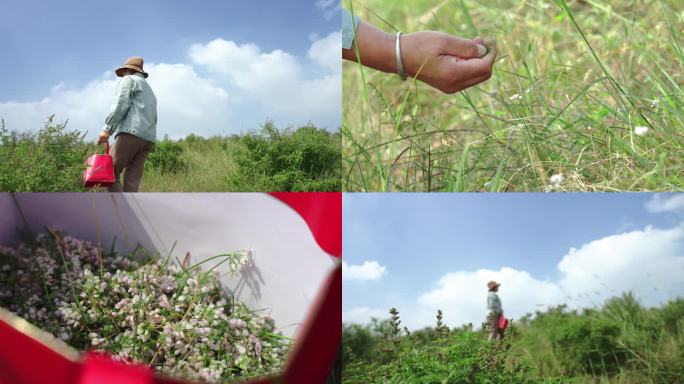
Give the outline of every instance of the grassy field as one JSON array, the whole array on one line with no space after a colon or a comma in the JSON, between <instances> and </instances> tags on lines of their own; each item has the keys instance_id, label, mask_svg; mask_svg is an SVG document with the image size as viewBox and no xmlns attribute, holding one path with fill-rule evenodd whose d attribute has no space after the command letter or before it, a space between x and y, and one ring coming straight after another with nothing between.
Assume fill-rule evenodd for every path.
<instances>
[{"instance_id":1,"label":"grassy field","mask_svg":"<svg viewBox=\"0 0 684 384\"><path fill-rule=\"evenodd\" d=\"M481 383L514 384L553 384L558 383L593 384L668 384L681 383L684 371L684 299L675 299L659 308L644 308L634 296L628 293L606 301L601 308L570 311L564 305L515 320L507 330L503 343L488 341L480 330L474 330L472 324L450 329L445 323L450 319L444 319L438 314L435 326L408 333L401 327L400 313L394 312L388 320L376 321L370 325L348 324L343 325L343 381L350 384L373 383L410 383L477 384Z\"/></svg>"},{"instance_id":2,"label":"grassy field","mask_svg":"<svg viewBox=\"0 0 684 384\"><path fill-rule=\"evenodd\" d=\"M146 162L140 192L212 192L235 191L245 192L262 191L341 191L341 173L340 132L333 133L311 126L294 129L279 129L267 122L261 128L242 135L205 138L193 134L177 141L159 140ZM29 133L17 133L2 125L0 132L0 191L60 192L83 191L83 172L85 159L95 151L95 144L84 140L80 132L70 130L63 124L55 122L50 118L42 129Z\"/></svg>"},{"instance_id":3,"label":"grassy field","mask_svg":"<svg viewBox=\"0 0 684 384\"><path fill-rule=\"evenodd\" d=\"M445 95L417 81L402 82L397 76L374 71L350 62L343 63L343 190L350 191L633 191L684 189L684 52L684 2L676 0L640 0L636 1L562 0L344 0L343 5L365 20L387 31L439 30L467 38L496 39L499 52L491 80L455 95Z\"/></svg>"}]
</instances>

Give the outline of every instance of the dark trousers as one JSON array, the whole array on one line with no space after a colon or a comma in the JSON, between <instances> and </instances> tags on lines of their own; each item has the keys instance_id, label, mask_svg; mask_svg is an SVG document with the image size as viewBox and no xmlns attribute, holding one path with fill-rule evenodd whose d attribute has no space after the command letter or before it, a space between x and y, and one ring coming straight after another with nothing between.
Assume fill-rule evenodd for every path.
<instances>
[{"instance_id":1,"label":"dark trousers","mask_svg":"<svg viewBox=\"0 0 684 384\"><path fill-rule=\"evenodd\" d=\"M111 151L111 155L113 159L115 178L115 182L109 189L110 192L137 192L142 178L145 160L154 147L154 143L126 133L122 133L117 135L115 143ZM120 182L121 174L125 170L123 183Z\"/></svg>"},{"instance_id":2,"label":"dark trousers","mask_svg":"<svg viewBox=\"0 0 684 384\"><path fill-rule=\"evenodd\" d=\"M504 331L499 328L498 324L499 314L493 313L495 312L490 312L487 319L487 336L488 340L502 340L504 336Z\"/></svg>"}]
</instances>

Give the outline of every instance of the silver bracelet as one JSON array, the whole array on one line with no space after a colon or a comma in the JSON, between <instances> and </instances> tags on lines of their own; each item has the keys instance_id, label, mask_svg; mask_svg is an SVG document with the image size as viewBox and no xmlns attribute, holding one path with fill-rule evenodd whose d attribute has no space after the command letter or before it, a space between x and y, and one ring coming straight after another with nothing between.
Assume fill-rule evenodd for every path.
<instances>
[{"instance_id":1,"label":"silver bracelet","mask_svg":"<svg viewBox=\"0 0 684 384\"><path fill-rule=\"evenodd\" d=\"M396 58L396 62L397 72L401 79L405 81L407 79L407 75L404 71L401 55L400 40L402 33L403 32L399 31L396 34L395 48Z\"/></svg>"}]
</instances>

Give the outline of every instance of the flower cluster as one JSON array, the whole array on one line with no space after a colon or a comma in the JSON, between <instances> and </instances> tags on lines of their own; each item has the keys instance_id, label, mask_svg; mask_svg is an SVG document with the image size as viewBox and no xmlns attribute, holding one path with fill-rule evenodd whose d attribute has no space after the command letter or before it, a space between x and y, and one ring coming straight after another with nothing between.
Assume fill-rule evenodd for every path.
<instances>
[{"instance_id":1,"label":"flower cluster","mask_svg":"<svg viewBox=\"0 0 684 384\"><path fill-rule=\"evenodd\" d=\"M229 297L221 287L216 272L203 272L199 267L186 267L164 260L134 261L116 254L103 255L101 264L97 249L88 243L52 232L52 235L41 235L33 246L23 245L16 249L0 248L0 304L76 347L105 351L115 359L126 362L140 362L153 366L164 374L211 382L262 375L278 371L282 367L289 340L277 332L274 320L265 314L258 314ZM242 262L247 260L242 253L236 253Z\"/></svg>"},{"instance_id":2,"label":"flower cluster","mask_svg":"<svg viewBox=\"0 0 684 384\"><path fill-rule=\"evenodd\" d=\"M72 329L59 319L58 310L61 306L73 301L75 294L75 282L84 272L84 268L96 268L110 273L120 269L136 268L136 262L124 256L113 254L101 255L98 249L88 242L84 241L49 230L48 233L39 234L32 243L22 244L15 248L0 246L0 305L61 338L67 341L71 336Z\"/></svg>"}]
</instances>

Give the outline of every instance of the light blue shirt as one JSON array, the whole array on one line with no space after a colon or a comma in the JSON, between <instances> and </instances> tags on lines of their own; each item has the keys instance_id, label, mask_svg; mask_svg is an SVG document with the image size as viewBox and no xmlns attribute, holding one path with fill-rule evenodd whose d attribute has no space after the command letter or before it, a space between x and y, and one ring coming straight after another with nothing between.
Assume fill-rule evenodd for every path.
<instances>
[{"instance_id":1,"label":"light blue shirt","mask_svg":"<svg viewBox=\"0 0 684 384\"><path fill-rule=\"evenodd\" d=\"M496 292L491 291L488 293L487 300L487 308L490 312L494 312L495 314L499 315L503 313L501 302Z\"/></svg>"},{"instance_id":2,"label":"light blue shirt","mask_svg":"<svg viewBox=\"0 0 684 384\"><path fill-rule=\"evenodd\" d=\"M349 10L343 10L342 19L342 45L343 49L351 49L354 40L356 29L361 19L355 15L354 18Z\"/></svg>"},{"instance_id":3,"label":"light blue shirt","mask_svg":"<svg viewBox=\"0 0 684 384\"><path fill-rule=\"evenodd\" d=\"M118 84L114 102L110 112L106 119L104 130L112 134L127 133L151 142L156 142L157 106L156 96L142 74L136 73L134 74L125 76L120 79Z\"/></svg>"}]
</instances>

